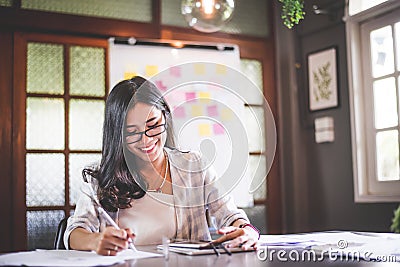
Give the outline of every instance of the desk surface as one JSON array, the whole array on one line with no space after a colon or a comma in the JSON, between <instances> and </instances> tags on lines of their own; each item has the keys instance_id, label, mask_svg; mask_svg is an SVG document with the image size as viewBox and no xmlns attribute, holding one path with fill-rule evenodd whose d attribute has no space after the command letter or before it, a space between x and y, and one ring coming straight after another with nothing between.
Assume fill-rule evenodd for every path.
<instances>
[{"instance_id":1,"label":"desk surface","mask_svg":"<svg viewBox=\"0 0 400 267\"><path fill-rule=\"evenodd\" d=\"M377 266L381 267L386 266L395 266L400 267L399 263L368 262L363 260L357 261L347 260L339 260L333 261L326 257L323 261L289 261L285 262L275 259L272 261L262 261L258 259L256 252L252 252L234 253L230 256L226 254L222 254L218 257L215 255L206 255L188 256L170 252L168 261L165 261L163 257L155 258L150 258L128 261L123 264L115 265L119 267L137 267L144 266L148 267L155 266L164 266L168 267L177 266L187 266L191 267L204 266L211 266L215 267L222 266L229 266L238 267L249 266L253 267L260 266L333 266ZM139 250L151 252L160 253L155 246L138 246Z\"/></svg>"}]
</instances>

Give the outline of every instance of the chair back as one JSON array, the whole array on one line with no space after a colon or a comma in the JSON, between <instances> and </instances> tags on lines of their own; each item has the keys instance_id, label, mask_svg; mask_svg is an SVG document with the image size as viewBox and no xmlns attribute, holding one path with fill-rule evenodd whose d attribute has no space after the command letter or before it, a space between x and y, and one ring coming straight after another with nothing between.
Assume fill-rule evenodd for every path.
<instances>
[{"instance_id":1,"label":"chair back","mask_svg":"<svg viewBox=\"0 0 400 267\"><path fill-rule=\"evenodd\" d=\"M54 249L60 250L62 249L66 249L66 248L63 241L64 233L66 229L67 225L67 222L68 218L65 218L61 220L58 226L54 242Z\"/></svg>"}]
</instances>

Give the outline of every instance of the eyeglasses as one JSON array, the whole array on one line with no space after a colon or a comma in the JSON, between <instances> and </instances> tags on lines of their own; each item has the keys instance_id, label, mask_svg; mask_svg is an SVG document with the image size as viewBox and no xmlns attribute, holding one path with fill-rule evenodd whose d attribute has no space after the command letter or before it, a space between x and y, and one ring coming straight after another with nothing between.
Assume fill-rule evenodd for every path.
<instances>
[{"instance_id":1,"label":"eyeglasses","mask_svg":"<svg viewBox=\"0 0 400 267\"><path fill-rule=\"evenodd\" d=\"M126 131L125 130L124 136L125 134L125 139L127 144L132 144L138 142L142 139L143 134L144 134L148 137L153 137L161 134L165 132L167 128L167 127L166 123L162 124L161 124L150 127L146 130L141 132L134 132L130 133Z\"/></svg>"}]
</instances>

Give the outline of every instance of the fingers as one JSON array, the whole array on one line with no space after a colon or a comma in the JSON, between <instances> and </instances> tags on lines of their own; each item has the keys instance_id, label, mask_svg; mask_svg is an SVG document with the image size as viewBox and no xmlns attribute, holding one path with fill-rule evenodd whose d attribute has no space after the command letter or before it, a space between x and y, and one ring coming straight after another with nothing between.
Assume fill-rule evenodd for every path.
<instances>
[{"instance_id":1,"label":"fingers","mask_svg":"<svg viewBox=\"0 0 400 267\"><path fill-rule=\"evenodd\" d=\"M112 256L116 255L120 251L128 248L128 239L134 237L134 235L130 229L124 230L123 229L119 230L113 227L107 227L101 234L100 240L96 250L97 253L101 255Z\"/></svg>"},{"instance_id":2,"label":"fingers","mask_svg":"<svg viewBox=\"0 0 400 267\"><path fill-rule=\"evenodd\" d=\"M224 227L218 230L219 234L223 234L225 235L221 237L214 241L214 243L222 243L230 240L230 241L226 246L229 248L237 247L241 247L244 250L254 250L257 244L258 239L255 239L249 232L242 228L232 227L234 226L230 226L228 227Z\"/></svg>"},{"instance_id":3,"label":"fingers","mask_svg":"<svg viewBox=\"0 0 400 267\"><path fill-rule=\"evenodd\" d=\"M231 227L225 227L218 230L219 233L224 234L223 236L215 240L214 243L222 243L236 238L245 234L244 230L240 228L233 227L229 226Z\"/></svg>"}]
</instances>

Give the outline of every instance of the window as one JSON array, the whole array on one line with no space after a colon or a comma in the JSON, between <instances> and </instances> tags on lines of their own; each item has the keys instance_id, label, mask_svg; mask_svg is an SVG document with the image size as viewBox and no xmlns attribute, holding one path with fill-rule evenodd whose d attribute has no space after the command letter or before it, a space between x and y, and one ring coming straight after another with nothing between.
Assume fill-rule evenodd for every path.
<instances>
[{"instance_id":1,"label":"window","mask_svg":"<svg viewBox=\"0 0 400 267\"><path fill-rule=\"evenodd\" d=\"M26 222L25 228L27 240L20 241L27 249L52 248L57 225L61 219L70 215L74 210L82 181L82 169L87 166L99 162L101 155L102 129L106 92L106 46L100 46L51 40L36 35L17 44L26 51L21 54L25 55L26 82L15 88L24 96L24 100L18 100L19 105L15 108L25 111L25 136L25 142L21 144L23 153L20 159L25 161L25 172L16 178L25 186L26 199L22 209L18 209L19 218Z\"/></svg>"},{"instance_id":2,"label":"window","mask_svg":"<svg viewBox=\"0 0 400 267\"><path fill-rule=\"evenodd\" d=\"M348 17L346 23L348 55L350 102L352 125L353 166L354 170L355 196L355 202L394 202L400 200L399 141L400 127L400 3L393 0L364 11L357 15Z\"/></svg>"}]
</instances>

